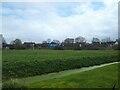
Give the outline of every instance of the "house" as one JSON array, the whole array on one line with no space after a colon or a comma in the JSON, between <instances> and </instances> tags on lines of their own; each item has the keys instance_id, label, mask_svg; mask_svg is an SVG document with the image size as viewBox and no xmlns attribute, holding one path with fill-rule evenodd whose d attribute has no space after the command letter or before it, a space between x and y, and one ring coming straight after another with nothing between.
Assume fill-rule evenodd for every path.
<instances>
[{"instance_id":1,"label":"house","mask_svg":"<svg viewBox=\"0 0 120 90\"><path fill-rule=\"evenodd\" d=\"M35 43L36 42L24 42L24 44L23 44L26 48L31 49L31 48L34 49Z\"/></svg>"}]
</instances>

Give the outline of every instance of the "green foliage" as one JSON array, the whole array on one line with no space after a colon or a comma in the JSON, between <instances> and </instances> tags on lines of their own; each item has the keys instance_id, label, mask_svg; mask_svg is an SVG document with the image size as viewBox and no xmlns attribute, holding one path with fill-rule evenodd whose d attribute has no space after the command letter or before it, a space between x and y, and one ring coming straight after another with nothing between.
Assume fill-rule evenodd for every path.
<instances>
[{"instance_id":1,"label":"green foliage","mask_svg":"<svg viewBox=\"0 0 120 90\"><path fill-rule=\"evenodd\" d=\"M56 50L64 50L62 46L57 46L52 49Z\"/></svg>"},{"instance_id":2,"label":"green foliage","mask_svg":"<svg viewBox=\"0 0 120 90\"><path fill-rule=\"evenodd\" d=\"M103 88L110 90L112 90L114 85L115 85L115 87L116 89L114 90L118 90L118 64L113 64L111 65L106 66L99 68L93 69L88 71L76 73L77 74L71 74L63 77L51 79L39 81L37 80L38 81L34 82L34 77L33 79L33 83L28 84L27 86L31 88L85 88L83 89L87 88L87 89L91 88L90 90L94 90L93 88L97 88L95 90L97 89L98 87L98 89L101 88L100 90L103 90Z\"/></svg>"},{"instance_id":3,"label":"green foliage","mask_svg":"<svg viewBox=\"0 0 120 90\"><path fill-rule=\"evenodd\" d=\"M81 47L75 47L74 50L81 50Z\"/></svg>"},{"instance_id":4,"label":"green foliage","mask_svg":"<svg viewBox=\"0 0 120 90\"><path fill-rule=\"evenodd\" d=\"M23 90L23 88L28 88L16 80L14 79L13 81L12 79L7 82L4 82L2 86L3 88L3 90L5 89L5 90L9 89L7 90L14 88L20 88L18 89Z\"/></svg>"},{"instance_id":5,"label":"green foliage","mask_svg":"<svg viewBox=\"0 0 120 90\"><path fill-rule=\"evenodd\" d=\"M113 62L118 61L117 52L111 51L112 52L104 51L69 51L54 51L50 50L42 51L36 51L28 50L18 51L14 50L16 51L3 51L3 80L6 80L12 78L26 77L38 75L45 74L53 72L57 72L65 70L79 68L83 67L87 67L95 65L97 65L105 63Z\"/></svg>"}]
</instances>

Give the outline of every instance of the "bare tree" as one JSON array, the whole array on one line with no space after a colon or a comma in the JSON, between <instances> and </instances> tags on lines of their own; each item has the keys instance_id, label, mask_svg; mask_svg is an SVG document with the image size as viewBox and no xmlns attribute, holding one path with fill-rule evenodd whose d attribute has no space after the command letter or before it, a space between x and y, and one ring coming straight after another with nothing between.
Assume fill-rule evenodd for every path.
<instances>
[{"instance_id":1,"label":"bare tree","mask_svg":"<svg viewBox=\"0 0 120 90\"><path fill-rule=\"evenodd\" d=\"M16 45L21 45L22 43L23 42L19 39L16 39L10 43Z\"/></svg>"},{"instance_id":2,"label":"bare tree","mask_svg":"<svg viewBox=\"0 0 120 90\"><path fill-rule=\"evenodd\" d=\"M25 47L22 45L22 41L20 39L16 39L12 41L11 40L11 44L10 42L12 48L17 49L23 49Z\"/></svg>"},{"instance_id":3,"label":"bare tree","mask_svg":"<svg viewBox=\"0 0 120 90\"><path fill-rule=\"evenodd\" d=\"M111 42L111 41L110 37L109 37L102 39L101 42L105 43L110 42Z\"/></svg>"},{"instance_id":4,"label":"bare tree","mask_svg":"<svg viewBox=\"0 0 120 90\"><path fill-rule=\"evenodd\" d=\"M75 43L85 43L86 41L86 39L84 37L80 36L76 38L75 39Z\"/></svg>"},{"instance_id":5,"label":"bare tree","mask_svg":"<svg viewBox=\"0 0 120 90\"><path fill-rule=\"evenodd\" d=\"M72 38L66 38L64 41L64 43L70 43L68 44L74 43L74 39Z\"/></svg>"},{"instance_id":6,"label":"bare tree","mask_svg":"<svg viewBox=\"0 0 120 90\"><path fill-rule=\"evenodd\" d=\"M42 41L43 44L46 44L48 42L46 41Z\"/></svg>"},{"instance_id":7,"label":"bare tree","mask_svg":"<svg viewBox=\"0 0 120 90\"><path fill-rule=\"evenodd\" d=\"M92 43L100 43L100 40L97 38L93 37Z\"/></svg>"},{"instance_id":8,"label":"bare tree","mask_svg":"<svg viewBox=\"0 0 120 90\"><path fill-rule=\"evenodd\" d=\"M51 42L58 44L60 44L60 41L58 40L54 40Z\"/></svg>"},{"instance_id":9,"label":"bare tree","mask_svg":"<svg viewBox=\"0 0 120 90\"><path fill-rule=\"evenodd\" d=\"M51 39L47 39L47 43L51 43Z\"/></svg>"}]
</instances>

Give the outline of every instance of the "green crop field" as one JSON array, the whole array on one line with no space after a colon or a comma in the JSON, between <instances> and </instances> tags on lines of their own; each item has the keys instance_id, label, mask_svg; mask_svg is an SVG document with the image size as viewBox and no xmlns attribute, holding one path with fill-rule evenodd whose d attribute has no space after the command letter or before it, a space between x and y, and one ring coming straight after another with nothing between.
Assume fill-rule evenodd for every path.
<instances>
[{"instance_id":1,"label":"green crop field","mask_svg":"<svg viewBox=\"0 0 120 90\"><path fill-rule=\"evenodd\" d=\"M112 50L83 50L79 51L75 50L3 50L2 54L3 62L2 60L3 72L3 82L7 81L11 79L30 77L33 76L46 74L50 73L63 71L66 70L75 69L79 68L86 67L103 64L107 63L116 62L118 61L118 51Z\"/></svg>"}]
</instances>

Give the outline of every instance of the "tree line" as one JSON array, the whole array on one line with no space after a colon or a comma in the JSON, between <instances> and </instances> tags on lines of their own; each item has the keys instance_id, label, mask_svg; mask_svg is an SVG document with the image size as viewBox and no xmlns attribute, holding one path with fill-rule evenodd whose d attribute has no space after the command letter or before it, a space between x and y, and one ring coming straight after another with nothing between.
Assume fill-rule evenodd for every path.
<instances>
[{"instance_id":1,"label":"tree line","mask_svg":"<svg viewBox=\"0 0 120 90\"><path fill-rule=\"evenodd\" d=\"M62 42L58 41L60 40L55 40L47 39L46 41L42 41L42 43L28 42L24 42L22 43L21 39L16 39L10 42L10 44L7 43L4 37L2 37L2 48L5 49L47 49L62 50L100 50L104 49L102 50L107 49L119 49L119 45L120 47L119 43L120 39L116 39L115 41L111 40L110 37L105 38L101 40L99 38L93 37L91 43L87 43L87 41L85 37L80 36L78 37L74 38L76 39L72 38L67 38Z\"/></svg>"}]
</instances>

